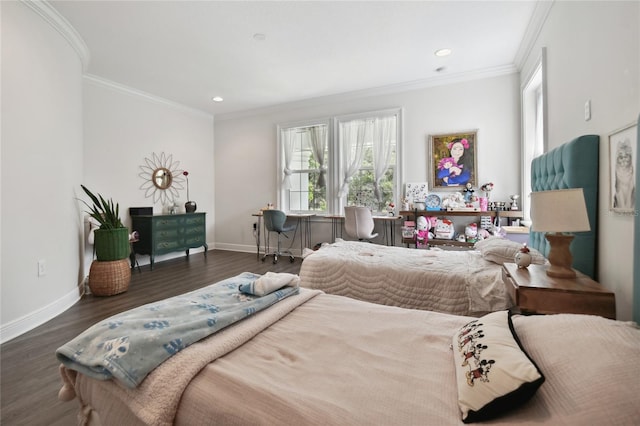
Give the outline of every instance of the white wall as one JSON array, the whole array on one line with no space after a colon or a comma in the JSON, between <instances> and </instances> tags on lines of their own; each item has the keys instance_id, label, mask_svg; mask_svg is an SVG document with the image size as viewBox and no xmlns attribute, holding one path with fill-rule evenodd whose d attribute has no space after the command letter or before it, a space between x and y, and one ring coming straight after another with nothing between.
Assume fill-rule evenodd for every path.
<instances>
[{"instance_id":1,"label":"white wall","mask_svg":"<svg viewBox=\"0 0 640 426\"><path fill-rule=\"evenodd\" d=\"M75 302L79 297L81 254L79 236L79 217L74 197L82 176L82 66L79 56L65 39L30 8L21 2L2 2L2 177L1 306L2 342L7 340L53 317ZM45 275L38 277L38 259L46 262Z\"/></svg>"},{"instance_id":2,"label":"white wall","mask_svg":"<svg viewBox=\"0 0 640 426\"><path fill-rule=\"evenodd\" d=\"M276 125L282 123L397 107L404 108L403 182L427 181L428 137L432 134L478 129L478 178L481 183L492 181L496 184L491 199L508 201L508 195L520 193L519 138L520 131L519 78L516 73L484 79L392 94L356 98L348 95L282 107L269 112L238 118L216 120L215 138L216 144L216 248L246 251L256 249L252 233L252 224L256 220L250 215L269 202L276 202L277 190L276 161ZM312 243L330 241L331 231L330 222L312 226Z\"/></svg>"},{"instance_id":3,"label":"white wall","mask_svg":"<svg viewBox=\"0 0 640 426\"><path fill-rule=\"evenodd\" d=\"M178 168L189 171L189 195L197 204L197 212L207 212L207 240L212 246L214 239L214 175L213 116L175 105L93 78L85 78L84 89L84 178L82 183L92 191L114 199L120 205L121 217L126 226L130 227L129 207L153 206L156 214L164 212L160 202L154 204L153 198L145 198L145 192L139 188L145 182L139 175L141 165L145 164L145 158L164 152L180 163ZM157 257L156 262L185 254L178 252ZM85 263L87 269L91 262L91 247L87 245ZM186 191L181 191L178 202L182 207L186 201ZM138 256L139 264L149 264L149 256ZM204 249L193 249L194 254Z\"/></svg>"},{"instance_id":4,"label":"white wall","mask_svg":"<svg viewBox=\"0 0 640 426\"><path fill-rule=\"evenodd\" d=\"M139 188L143 181L138 175L145 158L164 151L180 163L180 167L189 171L190 196L198 205L198 211L207 212L207 241L214 245L214 175L213 116L88 76L83 77L81 54L69 40L69 30L56 19L48 23L47 5L17 2L0 2L2 15L2 103L1 284L1 342L6 341L35 327L62 312L79 299L92 257L91 247L85 247L84 207L76 198L84 198L81 183L119 203L123 222L129 226L128 208L132 206L152 206L153 202ZM38 277L38 260L46 261L46 274ZM176 253L158 257L157 261L185 254ZM148 263L148 256L139 257L140 264ZM154 211L160 214L162 206L155 204ZM183 190L180 203L187 201Z\"/></svg>"},{"instance_id":5,"label":"white wall","mask_svg":"<svg viewBox=\"0 0 640 426\"><path fill-rule=\"evenodd\" d=\"M633 261L639 261L640 254L633 252L633 217L629 215L619 215L609 211L609 167L608 134L636 121L640 104L640 32L640 2L582 2L555 2L521 75L526 76L541 48L547 46L547 73L549 150L581 134L596 134L600 136L599 194L599 242L598 281L616 293L617 319L632 320L632 299ZM592 118L588 121L584 121L584 105L587 100L591 100Z\"/></svg>"}]
</instances>

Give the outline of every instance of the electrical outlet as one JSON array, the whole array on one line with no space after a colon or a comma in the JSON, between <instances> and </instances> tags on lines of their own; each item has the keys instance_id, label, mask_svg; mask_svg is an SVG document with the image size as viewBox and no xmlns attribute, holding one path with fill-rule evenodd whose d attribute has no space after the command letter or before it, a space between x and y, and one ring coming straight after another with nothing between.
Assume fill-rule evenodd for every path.
<instances>
[{"instance_id":1,"label":"electrical outlet","mask_svg":"<svg viewBox=\"0 0 640 426\"><path fill-rule=\"evenodd\" d=\"M39 277L45 275L46 273L46 261L44 260L38 260L37 264L38 266L38 275Z\"/></svg>"},{"instance_id":2,"label":"electrical outlet","mask_svg":"<svg viewBox=\"0 0 640 426\"><path fill-rule=\"evenodd\" d=\"M589 121L591 118L591 104L590 100L587 100L584 105L584 117L585 121Z\"/></svg>"}]
</instances>

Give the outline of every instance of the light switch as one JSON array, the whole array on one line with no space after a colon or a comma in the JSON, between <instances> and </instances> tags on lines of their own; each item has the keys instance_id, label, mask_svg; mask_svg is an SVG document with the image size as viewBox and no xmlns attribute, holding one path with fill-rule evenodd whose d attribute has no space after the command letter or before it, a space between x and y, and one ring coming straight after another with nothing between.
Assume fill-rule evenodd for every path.
<instances>
[{"instance_id":1,"label":"light switch","mask_svg":"<svg viewBox=\"0 0 640 426\"><path fill-rule=\"evenodd\" d=\"M591 118L591 101L589 100L587 100L584 105L584 117L585 121L589 121Z\"/></svg>"}]
</instances>

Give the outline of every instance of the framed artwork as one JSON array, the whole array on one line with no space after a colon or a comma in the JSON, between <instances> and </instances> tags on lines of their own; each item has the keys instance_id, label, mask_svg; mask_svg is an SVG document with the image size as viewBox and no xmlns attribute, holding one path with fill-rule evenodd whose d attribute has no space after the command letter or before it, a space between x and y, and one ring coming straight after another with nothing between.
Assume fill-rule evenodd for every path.
<instances>
[{"instance_id":1,"label":"framed artwork","mask_svg":"<svg viewBox=\"0 0 640 426\"><path fill-rule=\"evenodd\" d=\"M610 181L610 210L622 213L633 213L635 210L635 192L636 172L635 167L637 155L636 124L634 123L609 134Z\"/></svg>"},{"instance_id":2,"label":"framed artwork","mask_svg":"<svg viewBox=\"0 0 640 426\"><path fill-rule=\"evenodd\" d=\"M419 201L424 202L428 194L428 182L418 182L416 183L406 183L405 196L409 203L413 203L415 201Z\"/></svg>"},{"instance_id":3,"label":"framed artwork","mask_svg":"<svg viewBox=\"0 0 640 426\"><path fill-rule=\"evenodd\" d=\"M429 140L430 163L432 190L459 190L468 183L475 187L477 186L477 130L471 131L434 135L430 135Z\"/></svg>"}]
</instances>

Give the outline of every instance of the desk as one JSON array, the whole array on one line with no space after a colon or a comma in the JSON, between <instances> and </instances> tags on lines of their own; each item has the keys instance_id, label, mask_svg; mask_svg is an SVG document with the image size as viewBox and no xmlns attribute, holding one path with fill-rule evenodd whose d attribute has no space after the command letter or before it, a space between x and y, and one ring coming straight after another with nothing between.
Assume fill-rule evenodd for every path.
<instances>
[{"instance_id":1,"label":"desk","mask_svg":"<svg viewBox=\"0 0 640 426\"><path fill-rule=\"evenodd\" d=\"M383 237L387 246L391 245L395 247L395 221L402 219L402 216L388 216L374 215L373 217L374 221L382 221L383 227ZM332 238L334 242L338 236L342 239L342 223L344 220L344 215L329 215L324 217L331 219L332 223ZM390 240L392 244L388 244ZM386 231L388 227L389 231Z\"/></svg>"},{"instance_id":2,"label":"desk","mask_svg":"<svg viewBox=\"0 0 640 426\"><path fill-rule=\"evenodd\" d=\"M295 218L297 223L293 239L300 229L300 255L302 256L304 247L308 247L311 240L311 218L316 215L313 213L296 213L291 212L287 213L287 218ZM264 232L268 237L266 226L262 220L262 211L251 215L258 218L258 223L256 227L256 237L257 257L260 258L261 240L261 234ZM267 252L268 238L265 238L265 253Z\"/></svg>"}]
</instances>

